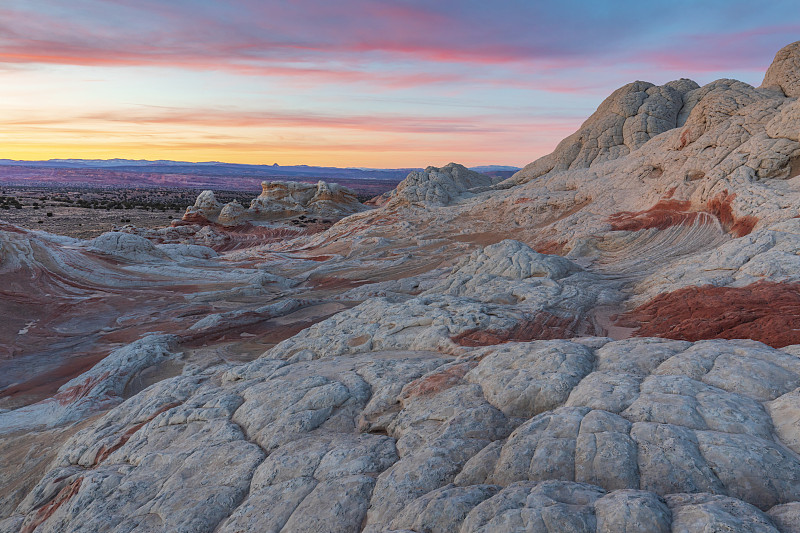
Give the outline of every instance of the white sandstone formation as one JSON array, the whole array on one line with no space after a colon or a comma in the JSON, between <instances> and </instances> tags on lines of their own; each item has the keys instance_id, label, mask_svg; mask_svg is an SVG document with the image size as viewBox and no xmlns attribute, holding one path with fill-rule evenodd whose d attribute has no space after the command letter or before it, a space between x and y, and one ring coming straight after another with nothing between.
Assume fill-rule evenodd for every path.
<instances>
[{"instance_id":1,"label":"white sandstone formation","mask_svg":"<svg viewBox=\"0 0 800 533\"><path fill-rule=\"evenodd\" d=\"M687 79L658 86L637 81L614 92L581 127L550 153L501 183L454 164L414 173L369 211L336 186L267 183L249 210L237 204L221 206L205 192L191 210L220 225L186 225L157 230L125 230L84 242L0 225L0 350L0 532L145 531L421 532L797 532L800 519L800 48L797 42L779 51L760 88L726 78L701 87ZM303 213L342 219L323 232L311 234L274 223L259 229L234 227L255 214L273 222Z\"/></svg>"},{"instance_id":2,"label":"white sandstone formation","mask_svg":"<svg viewBox=\"0 0 800 533\"><path fill-rule=\"evenodd\" d=\"M220 213L223 206L217 200L212 190L204 190L197 198L193 206L187 207L183 220L191 222L200 222L210 220L217 217Z\"/></svg>"},{"instance_id":3,"label":"white sandstone formation","mask_svg":"<svg viewBox=\"0 0 800 533\"><path fill-rule=\"evenodd\" d=\"M393 205L400 203L422 203L427 206L444 206L456 201L460 198L469 194L470 190L485 190L497 181L486 175L470 170L463 166L455 163L451 163L442 168L428 167L424 170L411 172L388 197L388 201Z\"/></svg>"},{"instance_id":4,"label":"white sandstone formation","mask_svg":"<svg viewBox=\"0 0 800 533\"><path fill-rule=\"evenodd\" d=\"M251 202L250 206L246 209L236 201L221 206L216 202L212 191L203 191L194 205L188 208L183 218L183 222L200 223L216 222L224 226L236 226L249 221L267 221L295 217L303 215L325 219L337 220L348 215L369 209L359 202L354 191L341 185L319 181L316 185L302 182L276 181L264 181L262 185L262 193Z\"/></svg>"}]
</instances>

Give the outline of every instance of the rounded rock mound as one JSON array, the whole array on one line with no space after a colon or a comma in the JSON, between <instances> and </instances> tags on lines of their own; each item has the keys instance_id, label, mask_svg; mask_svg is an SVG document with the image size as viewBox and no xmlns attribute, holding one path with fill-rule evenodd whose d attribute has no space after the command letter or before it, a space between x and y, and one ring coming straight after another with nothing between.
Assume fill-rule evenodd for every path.
<instances>
[{"instance_id":1,"label":"rounded rock mound","mask_svg":"<svg viewBox=\"0 0 800 533\"><path fill-rule=\"evenodd\" d=\"M776 55L772 63L768 69L762 83L761 88L768 88L779 89L788 97L800 97L800 40L782 48Z\"/></svg>"}]
</instances>

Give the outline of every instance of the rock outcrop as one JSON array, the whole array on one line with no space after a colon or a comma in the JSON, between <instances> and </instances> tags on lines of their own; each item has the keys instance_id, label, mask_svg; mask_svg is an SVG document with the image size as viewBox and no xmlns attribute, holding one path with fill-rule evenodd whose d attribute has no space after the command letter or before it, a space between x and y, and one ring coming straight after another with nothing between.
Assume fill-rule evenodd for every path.
<instances>
[{"instance_id":1,"label":"rock outcrop","mask_svg":"<svg viewBox=\"0 0 800 533\"><path fill-rule=\"evenodd\" d=\"M187 208L182 220L189 223L206 223L215 222L224 226L234 226L253 221L269 221L301 216L314 217L335 221L349 215L367 210L369 208L359 202L354 191L338 184L319 181L316 185L302 182L276 181L264 181L262 185L262 193L251 202L249 208L245 209L239 202L235 201L222 205L217 202L212 191L203 191L198 197L194 205Z\"/></svg>"},{"instance_id":2,"label":"rock outcrop","mask_svg":"<svg viewBox=\"0 0 800 533\"><path fill-rule=\"evenodd\" d=\"M799 42L780 50L760 89L726 78L701 87L687 79L659 86L637 81L614 92L583 125L552 152L501 183L454 164L414 173L367 211L336 186L270 183L248 209L238 204L219 205L211 192L202 193L183 225L156 230L128 228L86 242L0 225L0 349L0 532L60 531L511 532L796 532L800 514L800 175ZM280 219L337 211L340 220L322 232L280 224ZM269 224L236 228L257 213Z\"/></svg>"},{"instance_id":3,"label":"rock outcrop","mask_svg":"<svg viewBox=\"0 0 800 533\"><path fill-rule=\"evenodd\" d=\"M656 135L683 125L694 102L688 94L700 87L694 81L682 79L659 86L637 80L617 90L600 104L596 112L586 120L578 131L562 141L553 153L526 166L512 178L516 181L530 180L552 171L587 168L594 164L619 158L639 148Z\"/></svg>"},{"instance_id":4,"label":"rock outcrop","mask_svg":"<svg viewBox=\"0 0 800 533\"><path fill-rule=\"evenodd\" d=\"M785 96L795 98L800 96L800 42L795 42L779 50L767 71L763 81L761 87L770 89L772 88L780 90Z\"/></svg>"},{"instance_id":5,"label":"rock outcrop","mask_svg":"<svg viewBox=\"0 0 800 533\"><path fill-rule=\"evenodd\" d=\"M455 163L451 163L441 168L428 167L424 170L411 172L388 197L388 201L393 204L402 203L420 203L426 206L444 206L456 201L474 191L484 191L496 181L487 175L470 170L463 166Z\"/></svg>"},{"instance_id":6,"label":"rock outcrop","mask_svg":"<svg viewBox=\"0 0 800 533\"><path fill-rule=\"evenodd\" d=\"M223 207L216 199L212 190L204 190L197 198L194 205L187 208L182 218L183 221L193 223L205 223L219 216Z\"/></svg>"}]
</instances>

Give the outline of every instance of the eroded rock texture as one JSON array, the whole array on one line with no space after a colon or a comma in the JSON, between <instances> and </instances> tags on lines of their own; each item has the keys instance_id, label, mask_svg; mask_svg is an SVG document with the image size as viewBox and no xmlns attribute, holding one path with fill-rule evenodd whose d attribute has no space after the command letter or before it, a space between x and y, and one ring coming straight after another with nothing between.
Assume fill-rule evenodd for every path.
<instances>
[{"instance_id":1,"label":"eroded rock texture","mask_svg":"<svg viewBox=\"0 0 800 533\"><path fill-rule=\"evenodd\" d=\"M194 205L187 208L181 221L191 223L218 223L223 226L237 226L252 221L266 221L301 216L309 216L338 220L348 215L366 210L368 208L359 202L354 191L338 184L319 181L316 185L302 182L276 181L264 181L262 185L262 193L253 200L248 209L235 201L222 205L216 199L212 190L203 191L198 197Z\"/></svg>"},{"instance_id":2,"label":"eroded rock texture","mask_svg":"<svg viewBox=\"0 0 800 533\"><path fill-rule=\"evenodd\" d=\"M219 204L210 192L201 194L186 224L158 230L127 228L85 242L0 225L0 349L0 531L439 532L796 532L800 521L800 140L797 80L800 44L781 49L759 89L727 78L701 87L687 79L659 86L637 81L614 92L582 126L553 151L502 183L454 164L413 173L370 211L355 206L325 231L281 225L274 220L338 204L348 195L337 187L270 184L250 208ZM258 226L238 225L257 209L272 223Z\"/></svg>"}]
</instances>

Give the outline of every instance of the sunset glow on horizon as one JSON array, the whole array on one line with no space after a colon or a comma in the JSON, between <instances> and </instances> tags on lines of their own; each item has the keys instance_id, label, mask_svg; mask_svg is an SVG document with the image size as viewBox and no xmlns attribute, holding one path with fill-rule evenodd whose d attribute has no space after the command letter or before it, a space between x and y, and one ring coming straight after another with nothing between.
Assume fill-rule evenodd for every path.
<instances>
[{"instance_id":1,"label":"sunset glow on horizon","mask_svg":"<svg viewBox=\"0 0 800 533\"><path fill-rule=\"evenodd\" d=\"M0 158L30 160L58 158L122 158L400 168L450 163L524 165L551 150L582 123L608 94L623 84L639 79L659 84L685 76L703 84L725 76L758 85L778 48L800 38L800 23L785 21L797 8L792 2L772 2L768 7L744 1L676 2L670 6L683 16L665 15L663 4L617 1L609 3L504 1L495 4L473 1L322 1L101 0L11 0L0 4Z\"/></svg>"}]
</instances>

